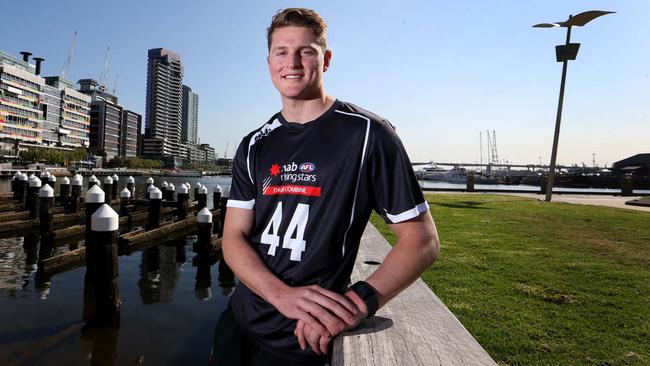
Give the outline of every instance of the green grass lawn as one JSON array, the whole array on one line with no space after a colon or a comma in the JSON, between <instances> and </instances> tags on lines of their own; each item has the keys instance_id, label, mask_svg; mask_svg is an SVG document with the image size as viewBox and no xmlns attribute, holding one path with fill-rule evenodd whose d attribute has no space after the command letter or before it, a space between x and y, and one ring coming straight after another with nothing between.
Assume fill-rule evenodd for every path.
<instances>
[{"instance_id":1,"label":"green grass lawn","mask_svg":"<svg viewBox=\"0 0 650 366\"><path fill-rule=\"evenodd\" d=\"M437 262L423 274L422 278L496 361L504 365L650 365L650 213L602 207L540 202L512 196L479 194L431 195L426 196L441 239L441 254ZM396 240L381 219L373 214L372 222L392 244Z\"/></svg>"}]
</instances>

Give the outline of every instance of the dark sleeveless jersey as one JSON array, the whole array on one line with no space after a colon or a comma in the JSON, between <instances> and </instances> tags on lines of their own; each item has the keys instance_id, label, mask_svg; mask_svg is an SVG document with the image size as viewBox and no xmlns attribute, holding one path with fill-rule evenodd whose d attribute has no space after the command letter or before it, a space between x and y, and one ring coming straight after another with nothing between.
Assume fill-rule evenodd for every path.
<instances>
[{"instance_id":1,"label":"dark sleeveless jersey","mask_svg":"<svg viewBox=\"0 0 650 366\"><path fill-rule=\"evenodd\" d=\"M389 223L396 223L416 217L428 209L410 162L401 142L389 122L352 104L336 101L330 109L317 119L304 124L288 123L279 112L267 123L244 138L237 151L234 163L232 184L228 206L254 210L254 224L249 236L250 243L271 271L291 287L316 284L342 294L347 287L362 233L373 209ZM296 321L287 318L240 282L233 295L231 304L238 321L244 330L270 352L299 359L308 359L316 354L300 350L294 332Z\"/></svg>"}]
</instances>

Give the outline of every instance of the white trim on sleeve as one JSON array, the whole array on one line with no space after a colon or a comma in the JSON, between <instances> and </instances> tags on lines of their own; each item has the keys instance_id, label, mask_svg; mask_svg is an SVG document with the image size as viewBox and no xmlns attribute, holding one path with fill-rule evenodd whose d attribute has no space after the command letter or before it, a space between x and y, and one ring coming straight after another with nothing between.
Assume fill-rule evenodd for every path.
<instances>
[{"instance_id":1,"label":"white trim on sleeve","mask_svg":"<svg viewBox=\"0 0 650 366\"><path fill-rule=\"evenodd\" d=\"M247 201L236 200L232 199L228 199L226 207L232 207L246 209L252 210L254 208L255 204L255 199Z\"/></svg>"},{"instance_id":2,"label":"white trim on sleeve","mask_svg":"<svg viewBox=\"0 0 650 366\"><path fill-rule=\"evenodd\" d=\"M414 218L418 216L422 213L427 211L429 206L426 201L419 204L413 208L404 212L394 215L389 214L384 208L384 210L388 219L393 223L397 223L405 221Z\"/></svg>"},{"instance_id":3,"label":"white trim on sleeve","mask_svg":"<svg viewBox=\"0 0 650 366\"><path fill-rule=\"evenodd\" d=\"M366 128L362 152L360 164L358 172L355 190L349 224L345 232L342 245L342 258L344 257L346 248L345 246L347 239L347 235L354 221L355 215L355 207L359 188L359 184L361 176L361 171L363 170L365 161L366 151L368 148L369 132L370 134L371 123L370 119L366 117L359 114L351 113L344 112L339 110L334 110L337 112L346 115L358 117L366 121Z\"/></svg>"},{"instance_id":4,"label":"white trim on sleeve","mask_svg":"<svg viewBox=\"0 0 650 366\"><path fill-rule=\"evenodd\" d=\"M282 126L281 122L276 118L273 121L269 122L260 128L260 130L253 135L250 140L249 143L247 155L247 160L246 162L247 166L247 170L249 178L252 184L255 185L252 175L250 164L250 152L252 147L257 141L266 136L270 133L277 128Z\"/></svg>"}]
</instances>

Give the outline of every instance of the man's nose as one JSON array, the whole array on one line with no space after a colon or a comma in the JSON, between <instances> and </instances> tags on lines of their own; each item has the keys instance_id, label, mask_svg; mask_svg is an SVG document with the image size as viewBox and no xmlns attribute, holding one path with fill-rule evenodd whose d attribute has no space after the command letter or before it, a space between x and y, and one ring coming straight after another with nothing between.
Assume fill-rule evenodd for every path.
<instances>
[{"instance_id":1,"label":"man's nose","mask_svg":"<svg viewBox=\"0 0 650 366\"><path fill-rule=\"evenodd\" d=\"M300 52L291 52L288 59L289 63L292 68L302 68L301 56Z\"/></svg>"}]
</instances>

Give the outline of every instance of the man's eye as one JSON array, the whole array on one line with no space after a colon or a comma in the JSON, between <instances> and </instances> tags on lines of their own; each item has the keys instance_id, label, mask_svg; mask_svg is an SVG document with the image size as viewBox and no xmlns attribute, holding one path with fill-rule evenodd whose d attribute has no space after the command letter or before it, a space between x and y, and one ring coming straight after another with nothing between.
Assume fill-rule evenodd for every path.
<instances>
[{"instance_id":1,"label":"man's eye","mask_svg":"<svg viewBox=\"0 0 650 366\"><path fill-rule=\"evenodd\" d=\"M303 50L301 53L304 55L308 55L310 56L315 54L316 53L312 50Z\"/></svg>"}]
</instances>

